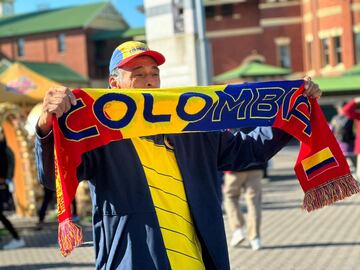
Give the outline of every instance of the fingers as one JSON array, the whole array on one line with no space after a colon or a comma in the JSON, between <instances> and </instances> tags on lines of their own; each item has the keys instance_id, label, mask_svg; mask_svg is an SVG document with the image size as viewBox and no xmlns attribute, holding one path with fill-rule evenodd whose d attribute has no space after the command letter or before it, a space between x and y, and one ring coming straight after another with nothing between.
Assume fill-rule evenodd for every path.
<instances>
[{"instance_id":1,"label":"fingers","mask_svg":"<svg viewBox=\"0 0 360 270\"><path fill-rule=\"evenodd\" d=\"M69 111L72 105L76 105L76 97L69 88L63 87L58 87L54 88L50 88L47 92L43 100L42 113L37 123L37 129L40 135L47 135L52 128L52 115L56 115L57 118L61 117L65 112Z\"/></svg>"},{"instance_id":2,"label":"fingers","mask_svg":"<svg viewBox=\"0 0 360 270\"><path fill-rule=\"evenodd\" d=\"M312 98L318 98L322 95L322 91L320 90L319 85L315 83L312 81L310 76L306 76L305 78L304 76L304 94L302 95Z\"/></svg>"},{"instance_id":3,"label":"fingers","mask_svg":"<svg viewBox=\"0 0 360 270\"><path fill-rule=\"evenodd\" d=\"M66 93L69 99L71 104L74 106L76 105L76 98L72 91L68 88L66 89Z\"/></svg>"},{"instance_id":4,"label":"fingers","mask_svg":"<svg viewBox=\"0 0 360 270\"><path fill-rule=\"evenodd\" d=\"M58 88L53 88L49 89L49 90L45 96L43 104L43 112L45 112L51 114L55 114L57 118L61 117L63 114L70 110L71 106L72 105L76 105L76 98L70 89L65 87L56 87Z\"/></svg>"}]
</instances>

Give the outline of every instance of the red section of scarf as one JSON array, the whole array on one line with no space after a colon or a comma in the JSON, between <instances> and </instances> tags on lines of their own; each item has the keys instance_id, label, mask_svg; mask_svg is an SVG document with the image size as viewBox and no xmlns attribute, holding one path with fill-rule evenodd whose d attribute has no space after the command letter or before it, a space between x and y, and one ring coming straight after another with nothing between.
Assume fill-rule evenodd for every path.
<instances>
[{"instance_id":1,"label":"red section of scarf","mask_svg":"<svg viewBox=\"0 0 360 270\"><path fill-rule=\"evenodd\" d=\"M71 204L75 197L78 181L76 171L81 162L81 155L110 142L123 139L120 130L112 130L107 128L101 124L94 115L92 106L94 101L86 92L79 90L75 90L74 93L79 100L80 97L86 106L74 114L69 115L68 123L76 123L76 129L79 130L93 126L97 127L99 135L82 141L72 141L65 138L60 128L57 120L54 115L53 122L53 127L55 147L55 163L56 185L59 227L58 232L58 238L61 252L63 256L67 256L74 248L82 243L82 236L81 229L71 221ZM68 128L75 128L71 126Z\"/></svg>"}]
</instances>

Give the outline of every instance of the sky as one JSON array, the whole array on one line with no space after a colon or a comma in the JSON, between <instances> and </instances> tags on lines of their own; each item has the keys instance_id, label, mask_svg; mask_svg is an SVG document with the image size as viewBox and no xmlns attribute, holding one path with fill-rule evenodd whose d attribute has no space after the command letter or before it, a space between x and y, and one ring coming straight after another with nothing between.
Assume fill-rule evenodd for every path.
<instances>
[{"instance_id":1,"label":"sky","mask_svg":"<svg viewBox=\"0 0 360 270\"><path fill-rule=\"evenodd\" d=\"M88 4L90 3L107 2L103 0L14 0L15 4L14 5L15 12L16 14L29 12L33 12L37 10L46 8L48 9L70 6ZM123 16L128 23L132 27L143 27L145 23L145 19L143 14L138 11L136 7L143 4L143 0L111 0L112 3Z\"/></svg>"}]
</instances>

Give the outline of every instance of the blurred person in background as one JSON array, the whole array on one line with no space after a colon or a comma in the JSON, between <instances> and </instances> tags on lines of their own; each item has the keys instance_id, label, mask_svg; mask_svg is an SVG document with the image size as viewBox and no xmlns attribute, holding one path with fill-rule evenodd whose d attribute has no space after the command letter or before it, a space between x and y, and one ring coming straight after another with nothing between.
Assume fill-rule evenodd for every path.
<instances>
[{"instance_id":1,"label":"blurred person in background","mask_svg":"<svg viewBox=\"0 0 360 270\"><path fill-rule=\"evenodd\" d=\"M343 108L343 113L349 118L353 120L355 120L356 126L356 131L354 147L354 152L357 156L356 169L356 174L357 180L360 180L360 121L359 123L360 117L360 110L357 106L360 102L360 97L355 97L355 98L349 101Z\"/></svg>"},{"instance_id":2,"label":"blurred person in background","mask_svg":"<svg viewBox=\"0 0 360 270\"><path fill-rule=\"evenodd\" d=\"M355 138L354 129L353 131L354 120L349 117L344 111L344 107L346 104L345 102L341 102L336 105L337 113L331 120L330 124L333 132L345 156L346 156L352 153L354 149L354 144Z\"/></svg>"},{"instance_id":3,"label":"blurred person in background","mask_svg":"<svg viewBox=\"0 0 360 270\"><path fill-rule=\"evenodd\" d=\"M21 238L19 236L13 225L11 223L6 217L3 211L3 204L9 202L9 196L11 196L8 186L7 181L12 178L14 169L14 161L11 157L11 153L8 151L12 151L8 147L6 141L5 136L1 128L0 130L0 220L3 224L5 228L9 231L13 239L8 243L3 246L3 249L14 249L19 248L25 246L25 241Z\"/></svg>"},{"instance_id":4,"label":"blurred person in background","mask_svg":"<svg viewBox=\"0 0 360 270\"><path fill-rule=\"evenodd\" d=\"M330 127L334 135L338 142L341 149L349 164L350 168L354 168L356 163L356 159L354 155L354 143L355 139L354 128L354 120L350 118L345 114L344 109L346 102L340 102L336 104L337 114L332 118L330 123Z\"/></svg>"},{"instance_id":5,"label":"blurred person in background","mask_svg":"<svg viewBox=\"0 0 360 270\"><path fill-rule=\"evenodd\" d=\"M242 243L247 237L253 250L257 250L261 248L260 232L261 218L262 188L261 179L262 181L267 164L263 163L258 165L250 166L240 171L226 171L224 177L224 205L229 225L232 232L232 236L230 242L230 246L235 247ZM245 221L239 202L242 193L245 194L245 198L247 209L247 221ZM232 131L236 133L239 132L244 136L256 128L242 128Z\"/></svg>"}]
</instances>

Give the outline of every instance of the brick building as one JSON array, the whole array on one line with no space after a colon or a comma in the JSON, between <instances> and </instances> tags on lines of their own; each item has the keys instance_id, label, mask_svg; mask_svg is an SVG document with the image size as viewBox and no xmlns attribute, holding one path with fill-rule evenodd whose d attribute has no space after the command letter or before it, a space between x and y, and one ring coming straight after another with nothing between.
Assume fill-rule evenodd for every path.
<instances>
[{"instance_id":1,"label":"brick building","mask_svg":"<svg viewBox=\"0 0 360 270\"><path fill-rule=\"evenodd\" d=\"M31 64L36 63L37 71L48 77L49 64L60 64L72 70L81 76L87 78L92 86L103 85L103 81L108 74L108 62L115 46L124 40L135 39L144 40L144 29L131 29L123 18L109 2L100 3L41 11L17 15L7 16L0 18L0 54L11 61L23 61L29 66L36 66Z\"/></svg>"},{"instance_id":2,"label":"brick building","mask_svg":"<svg viewBox=\"0 0 360 270\"><path fill-rule=\"evenodd\" d=\"M214 76L238 67L244 62L255 60L266 64L290 69L295 78L306 73L312 76L340 76L360 63L360 0L204 0L206 17L207 36L211 44ZM86 5L24 14L0 18L0 54L10 60L43 63L55 63L64 65L83 76L90 79L92 87L102 85L107 75L107 65L113 49L116 45L125 40L132 39L145 40L145 29L131 29L110 2ZM46 71L49 67L45 64L42 69Z\"/></svg>"},{"instance_id":3,"label":"brick building","mask_svg":"<svg viewBox=\"0 0 360 270\"><path fill-rule=\"evenodd\" d=\"M305 50L304 57L306 70L313 74L329 76L334 75L339 75L350 69L355 65L360 63L360 0L327 0L313 1L303 1L302 8L303 25L304 33L304 46Z\"/></svg>"},{"instance_id":4,"label":"brick building","mask_svg":"<svg viewBox=\"0 0 360 270\"><path fill-rule=\"evenodd\" d=\"M360 62L360 0L213 0L205 0L205 6L207 33L213 52L214 74L216 75L237 67L244 61L251 60L257 60L272 65L289 68L297 75L302 75L306 73L313 76L339 76Z\"/></svg>"}]
</instances>

